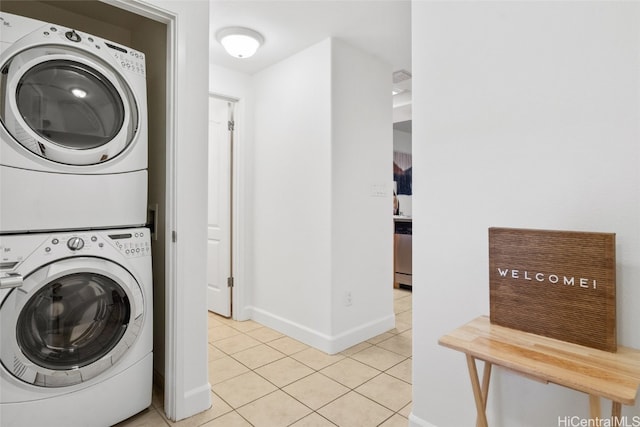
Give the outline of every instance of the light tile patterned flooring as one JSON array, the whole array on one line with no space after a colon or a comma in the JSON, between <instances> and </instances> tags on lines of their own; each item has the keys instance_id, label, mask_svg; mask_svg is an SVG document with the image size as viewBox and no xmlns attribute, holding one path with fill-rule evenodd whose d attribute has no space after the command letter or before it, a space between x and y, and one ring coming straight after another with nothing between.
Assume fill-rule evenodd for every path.
<instances>
[{"instance_id":1,"label":"light tile patterned flooring","mask_svg":"<svg viewBox=\"0 0 640 427\"><path fill-rule=\"evenodd\" d=\"M209 379L212 386L212 409L176 423L167 420L162 409L162 397L154 395L153 406L116 426L121 427L165 427L169 426L190 427L250 427L297 427L314 426L367 427L371 426L394 427L406 427L411 409L412 390L412 298L410 290L394 289L394 305L396 316L396 328L335 355L326 354L253 321L236 322L209 313Z\"/></svg>"}]
</instances>

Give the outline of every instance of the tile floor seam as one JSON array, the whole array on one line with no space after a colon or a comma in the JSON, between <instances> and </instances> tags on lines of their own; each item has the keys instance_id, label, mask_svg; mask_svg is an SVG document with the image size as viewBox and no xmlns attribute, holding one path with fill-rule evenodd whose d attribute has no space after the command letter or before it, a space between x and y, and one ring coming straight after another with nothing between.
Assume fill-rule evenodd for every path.
<instances>
[{"instance_id":1,"label":"tile floor seam","mask_svg":"<svg viewBox=\"0 0 640 427\"><path fill-rule=\"evenodd\" d=\"M354 390L347 387L348 391L333 399L321 406L315 409L311 408L303 402L298 399L294 396L289 393L285 390L281 390L287 394L291 397L296 400L300 403L312 410L312 411L317 413L319 410L323 408L344 396L345 395ZM318 415L322 416L322 415L318 413ZM327 417L322 417L325 418Z\"/></svg>"}]
</instances>

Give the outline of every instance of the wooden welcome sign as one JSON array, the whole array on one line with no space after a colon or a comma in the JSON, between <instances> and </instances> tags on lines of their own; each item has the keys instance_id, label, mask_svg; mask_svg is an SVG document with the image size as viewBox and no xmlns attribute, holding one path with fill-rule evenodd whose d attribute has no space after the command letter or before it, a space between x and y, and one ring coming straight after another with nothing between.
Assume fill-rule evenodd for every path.
<instances>
[{"instance_id":1,"label":"wooden welcome sign","mask_svg":"<svg viewBox=\"0 0 640 427\"><path fill-rule=\"evenodd\" d=\"M615 234L500 228L489 228L490 297L490 321L499 325L612 352L617 350L616 331Z\"/></svg>"}]
</instances>

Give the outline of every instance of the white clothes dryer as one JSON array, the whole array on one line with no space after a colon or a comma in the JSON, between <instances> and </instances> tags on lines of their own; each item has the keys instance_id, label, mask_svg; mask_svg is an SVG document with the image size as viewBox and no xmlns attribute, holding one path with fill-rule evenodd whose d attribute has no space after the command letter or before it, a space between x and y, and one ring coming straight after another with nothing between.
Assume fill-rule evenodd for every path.
<instances>
[{"instance_id":1,"label":"white clothes dryer","mask_svg":"<svg viewBox=\"0 0 640 427\"><path fill-rule=\"evenodd\" d=\"M104 228L142 225L146 223L147 201L147 167L148 151L146 79L145 57L143 53L90 34L16 15L0 12L0 184L0 233L46 230Z\"/></svg>"},{"instance_id":2,"label":"white clothes dryer","mask_svg":"<svg viewBox=\"0 0 640 427\"><path fill-rule=\"evenodd\" d=\"M0 397L0 425L5 427L40 426L105 426L114 424L143 410L152 403L152 285L150 231L145 228L76 232L13 234L0 236Z\"/></svg>"}]
</instances>

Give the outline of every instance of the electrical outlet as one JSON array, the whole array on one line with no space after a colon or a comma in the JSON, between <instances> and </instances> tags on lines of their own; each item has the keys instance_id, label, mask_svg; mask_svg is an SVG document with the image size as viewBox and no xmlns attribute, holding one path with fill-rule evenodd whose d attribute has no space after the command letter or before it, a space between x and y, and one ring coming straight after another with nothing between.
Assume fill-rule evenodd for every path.
<instances>
[{"instance_id":1,"label":"electrical outlet","mask_svg":"<svg viewBox=\"0 0 640 427\"><path fill-rule=\"evenodd\" d=\"M353 303L352 294L350 291L346 291L344 297L344 305L347 306L351 306Z\"/></svg>"}]
</instances>

